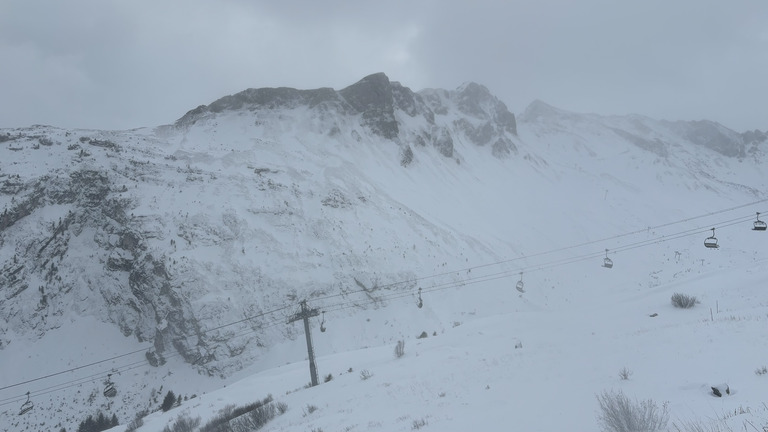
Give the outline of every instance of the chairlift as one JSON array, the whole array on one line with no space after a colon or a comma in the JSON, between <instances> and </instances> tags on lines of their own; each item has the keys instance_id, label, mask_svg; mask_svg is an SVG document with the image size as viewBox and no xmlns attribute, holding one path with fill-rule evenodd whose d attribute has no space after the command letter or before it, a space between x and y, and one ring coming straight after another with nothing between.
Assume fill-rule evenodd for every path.
<instances>
[{"instance_id":1,"label":"chairlift","mask_svg":"<svg viewBox=\"0 0 768 432\"><path fill-rule=\"evenodd\" d=\"M766 222L759 220L759 218L760 212L756 212L757 214L757 218L754 224L753 230L758 231L765 231L768 226L768 224L766 224Z\"/></svg>"},{"instance_id":2,"label":"chairlift","mask_svg":"<svg viewBox=\"0 0 768 432\"><path fill-rule=\"evenodd\" d=\"M704 244L707 248L719 248L718 241L716 237L715 236L715 228L712 228L712 236L709 237L705 239Z\"/></svg>"},{"instance_id":3,"label":"chairlift","mask_svg":"<svg viewBox=\"0 0 768 432\"><path fill-rule=\"evenodd\" d=\"M525 293L523 280L522 279L523 272L520 272L520 281L518 281L516 285L516 289L521 293Z\"/></svg>"},{"instance_id":4,"label":"chairlift","mask_svg":"<svg viewBox=\"0 0 768 432\"><path fill-rule=\"evenodd\" d=\"M105 382L105 388L103 391L104 396L109 397L114 397L117 395L117 391L115 385L111 380L111 374L108 374L107 380Z\"/></svg>"},{"instance_id":5,"label":"chairlift","mask_svg":"<svg viewBox=\"0 0 768 432\"><path fill-rule=\"evenodd\" d=\"M320 326L321 333L326 331L326 327L324 325L324 321L325 323L324 317L325 311L322 311L322 320Z\"/></svg>"},{"instance_id":6,"label":"chairlift","mask_svg":"<svg viewBox=\"0 0 768 432\"><path fill-rule=\"evenodd\" d=\"M605 249L606 255L606 256L604 259L603 267L607 268L609 269L613 267L613 263L611 259L609 258L608 257L608 249Z\"/></svg>"},{"instance_id":7,"label":"chairlift","mask_svg":"<svg viewBox=\"0 0 768 432\"><path fill-rule=\"evenodd\" d=\"M26 394L27 398L26 402L24 402L21 406L19 413L19 415L23 415L32 410L34 406L34 404L30 399L30 394L29 390Z\"/></svg>"},{"instance_id":8,"label":"chairlift","mask_svg":"<svg viewBox=\"0 0 768 432\"><path fill-rule=\"evenodd\" d=\"M419 288L418 293L418 301L417 306L418 308L422 308L423 306L423 301L421 296L422 288Z\"/></svg>"}]
</instances>

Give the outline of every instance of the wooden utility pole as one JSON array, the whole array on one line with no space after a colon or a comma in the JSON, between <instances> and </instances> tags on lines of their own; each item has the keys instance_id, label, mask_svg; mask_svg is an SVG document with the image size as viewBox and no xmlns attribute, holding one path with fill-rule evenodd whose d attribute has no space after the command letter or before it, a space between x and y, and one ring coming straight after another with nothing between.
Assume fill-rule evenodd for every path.
<instances>
[{"instance_id":1,"label":"wooden utility pole","mask_svg":"<svg viewBox=\"0 0 768 432\"><path fill-rule=\"evenodd\" d=\"M307 305L307 301L303 300L300 304L301 310L288 319L288 324L300 320L304 320L304 326L307 346L311 379L311 385L314 386L318 385L318 379L311 337L309 322L309 318L318 316L319 312L318 309L310 309Z\"/></svg>"}]
</instances>

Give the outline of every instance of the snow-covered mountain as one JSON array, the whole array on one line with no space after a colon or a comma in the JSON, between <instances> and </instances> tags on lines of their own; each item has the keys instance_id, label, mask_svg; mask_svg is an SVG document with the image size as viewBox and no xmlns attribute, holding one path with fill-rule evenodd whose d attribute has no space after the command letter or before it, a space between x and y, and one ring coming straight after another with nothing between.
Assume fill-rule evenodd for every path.
<instances>
[{"instance_id":1,"label":"snow-covered mountain","mask_svg":"<svg viewBox=\"0 0 768 432\"><path fill-rule=\"evenodd\" d=\"M513 306L524 313L566 307L591 278L584 271L559 268L586 256L599 261L606 248L635 263L605 283L656 286L673 281L678 273L658 270L659 261L684 258L691 272L707 229L728 219L727 208L753 215L768 198L768 135L760 131L738 133L713 122L668 122L640 116L607 117L566 112L536 100L517 118L481 84L469 83L454 90L429 89L415 92L376 73L342 90L250 89L193 109L171 125L126 131L66 130L44 126L0 130L0 386L6 411L1 430L12 430L24 421L12 417L26 388L46 390L37 405L49 407L48 422L70 426L95 405L74 384L53 392L54 382L19 383L105 359L82 385L98 388L110 369L123 389L121 403L101 402L124 419L145 405L151 387L162 381L189 392L215 388L217 380L234 378L245 368L265 368L303 359L301 327L285 324L303 298L326 313L325 318L347 329L326 340L319 353L336 353L389 343L420 327L442 332L469 318L467 287L493 299L471 314L479 319L501 313ZM566 294L542 291L527 294L523 303L507 289L524 276L530 285L569 287ZM756 245L747 243L738 248L720 250L722 266L753 256ZM419 289L440 299L441 308L427 306L428 314L401 311L417 302ZM115 357L130 352L137 368L153 365L130 377ZM180 377L196 370L201 384L164 376L170 366ZM679 236L693 226L696 237L681 237L675 245L663 242L664 236ZM63 417L55 412L56 404L73 400ZM687 226L665 224L701 215Z\"/></svg>"}]
</instances>

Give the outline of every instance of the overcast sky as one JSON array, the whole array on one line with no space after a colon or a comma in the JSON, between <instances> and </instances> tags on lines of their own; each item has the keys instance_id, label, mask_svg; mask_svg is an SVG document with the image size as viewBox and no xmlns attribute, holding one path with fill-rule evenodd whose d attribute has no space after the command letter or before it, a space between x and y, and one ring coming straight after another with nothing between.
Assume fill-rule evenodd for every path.
<instances>
[{"instance_id":1,"label":"overcast sky","mask_svg":"<svg viewBox=\"0 0 768 432\"><path fill-rule=\"evenodd\" d=\"M453 89L470 80L484 85L517 115L535 98L566 110L604 114L636 113L667 120L713 120L737 131L768 128L768 1L762 0L529 0L486 1L430 0L389 1L293 0L273 1L237 0L0 0L0 128L45 124L70 128L125 129L171 123L190 109L244 89L281 86L308 89L322 87L343 88L372 73L381 72L415 91L428 87Z\"/></svg>"}]
</instances>

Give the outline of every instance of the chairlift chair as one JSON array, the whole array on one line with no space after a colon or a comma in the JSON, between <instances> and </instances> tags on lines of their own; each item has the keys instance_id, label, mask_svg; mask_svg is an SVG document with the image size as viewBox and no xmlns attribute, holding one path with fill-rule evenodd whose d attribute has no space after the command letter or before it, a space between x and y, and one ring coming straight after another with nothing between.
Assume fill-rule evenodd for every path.
<instances>
[{"instance_id":1,"label":"chairlift chair","mask_svg":"<svg viewBox=\"0 0 768 432\"><path fill-rule=\"evenodd\" d=\"M322 311L322 318L321 322L320 327L321 332L325 332L326 331L326 327L324 325L324 317L325 311Z\"/></svg>"},{"instance_id":2,"label":"chairlift chair","mask_svg":"<svg viewBox=\"0 0 768 432\"><path fill-rule=\"evenodd\" d=\"M715 228L712 228L712 236L709 237L705 239L704 243L705 247L710 248L719 248L718 241L716 237L715 236Z\"/></svg>"},{"instance_id":3,"label":"chairlift chair","mask_svg":"<svg viewBox=\"0 0 768 432\"><path fill-rule=\"evenodd\" d=\"M518 291L521 293L525 293L524 286L524 284L522 278L523 273L521 271L520 274L520 281L517 282L516 287L517 291Z\"/></svg>"},{"instance_id":4,"label":"chairlift chair","mask_svg":"<svg viewBox=\"0 0 768 432\"><path fill-rule=\"evenodd\" d=\"M27 399L21 406L19 413L19 415L23 415L32 410L34 406L33 402L30 399L30 392L26 392Z\"/></svg>"},{"instance_id":5,"label":"chairlift chair","mask_svg":"<svg viewBox=\"0 0 768 432\"><path fill-rule=\"evenodd\" d=\"M422 288L419 288L418 293L418 301L417 306L418 308L422 308L423 306L423 301L421 295Z\"/></svg>"},{"instance_id":6,"label":"chairlift chair","mask_svg":"<svg viewBox=\"0 0 768 432\"><path fill-rule=\"evenodd\" d=\"M103 391L104 396L109 397L115 397L117 393L117 391L115 385L111 380L111 374L108 374L107 380L105 382L105 387Z\"/></svg>"},{"instance_id":7,"label":"chairlift chair","mask_svg":"<svg viewBox=\"0 0 768 432\"><path fill-rule=\"evenodd\" d=\"M603 267L607 268L609 269L613 267L613 263L611 259L609 258L608 257L608 249L605 249L606 255L606 256L604 259Z\"/></svg>"},{"instance_id":8,"label":"chairlift chair","mask_svg":"<svg viewBox=\"0 0 768 432\"><path fill-rule=\"evenodd\" d=\"M760 212L757 212L757 218L754 224L753 230L758 231L765 231L767 227L768 229L768 224L766 224L766 222L759 220L759 218Z\"/></svg>"}]
</instances>

